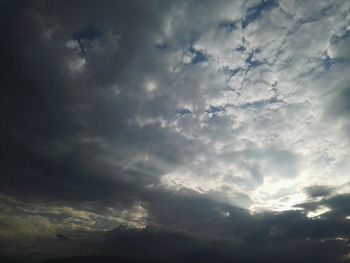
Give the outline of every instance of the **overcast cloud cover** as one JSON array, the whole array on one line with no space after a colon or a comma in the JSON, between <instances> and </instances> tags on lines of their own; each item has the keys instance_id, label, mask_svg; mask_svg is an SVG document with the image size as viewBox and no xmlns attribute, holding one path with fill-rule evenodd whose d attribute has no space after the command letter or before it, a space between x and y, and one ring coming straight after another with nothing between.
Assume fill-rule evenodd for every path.
<instances>
[{"instance_id":1,"label":"overcast cloud cover","mask_svg":"<svg viewBox=\"0 0 350 263\"><path fill-rule=\"evenodd\" d=\"M0 1L1 55L0 71L1 99L0 220L0 255L37 262L62 257L102 255L110 257L84 259L104 261L119 259L141 262L324 262L350 262L350 1L245 0L111 1Z\"/></svg>"}]
</instances>

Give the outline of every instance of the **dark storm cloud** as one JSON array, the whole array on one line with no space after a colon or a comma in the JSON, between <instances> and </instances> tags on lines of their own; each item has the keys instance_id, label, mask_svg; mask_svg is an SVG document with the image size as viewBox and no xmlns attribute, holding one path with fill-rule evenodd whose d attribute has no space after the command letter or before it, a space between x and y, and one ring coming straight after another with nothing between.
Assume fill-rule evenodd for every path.
<instances>
[{"instance_id":1,"label":"dark storm cloud","mask_svg":"<svg viewBox=\"0 0 350 263\"><path fill-rule=\"evenodd\" d=\"M2 165L3 174L1 187L8 193L19 194L19 188L22 195L39 192L46 194L96 199L108 196L112 193L130 192L126 185L144 185L147 180L149 184L158 182L156 177L146 178L145 174L137 176L140 172L135 173L132 168L121 167L116 161L148 152L161 158L170 165L183 162L187 154L195 151L197 146L185 147L192 144L180 136L167 133L156 124L152 127L137 127L128 125L131 118L142 112L160 112L168 102L158 98L149 106L142 101L146 95L143 86L144 76L149 73L161 76L163 72L151 72L155 62L159 66L160 60L149 59L157 53L149 36L157 33L161 24L162 10L167 10L167 5L154 2L107 2L102 6L97 6L88 1L69 3L63 6L58 2L39 1L30 5L15 2L11 7L18 5L15 14L8 17L7 23L14 26L9 31L10 37L3 42L4 50L17 51L3 63L10 72L2 77L7 82L5 86L4 112L9 112L4 117L4 151ZM69 72L69 60L86 61L83 72ZM75 40L88 47L84 52L68 49L65 43ZM116 85L122 94L113 98ZM149 167L155 174L159 173L159 167ZM90 25L96 21L100 26L95 29ZM131 174L129 178L125 180L126 174ZM112 42L110 47L108 40Z\"/></svg>"},{"instance_id":2,"label":"dark storm cloud","mask_svg":"<svg viewBox=\"0 0 350 263\"><path fill-rule=\"evenodd\" d=\"M311 198L320 197L324 197L328 196L332 193L333 189L330 187L328 186L317 185L313 186L310 186L304 189L304 190Z\"/></svg>"},{"instance_id":3,"label":"dark storm cloud","mask_svg":"<svg viewBox=\"0 0 350 263\"><path fill-rule=\"evenodd\" d=\"M4 112L9 113L4 116L3 149L1 187L12 194L48 194L87 198L104 198L114 192L121 192L127 183L118 182L126 171L115 165L109 165L104 156L108 154L103 144L112 144L119 149L133 141L135 152L141 147L145 138L156 135L150 130L148 136L146 131L128 130L126 121L133 113L138 104L132 104L133 98L126 103L122 97L118 104L108 99L112 92L108 91L108 85L124 76L123 72L138 52L139 38L145 39L142 35L158 16L152 15L151 2L141 9L137 2L109 2L99 10L90 2L71 3L62 7L57 1L49 4L43 0L32 5L16 2L12 6L15 10L6 22L14 28L9 29L9 37L2 43L3 49L17 52L2 63L10 73L3 75L2 81L6 81L5 86ZM66 68L66 59L75 54L63 46L78 32L84 32L84 28L96 19L105 26L102 30L123 30L123 37L114 49L107 47L100 52L95 50L88 50L82 55L77 53L77 58L83 57L87 62L87 71L77 77L70 75ZM44 33L53 30L49 40L45 40ZM103 43L103 37L95 34L94 39ZM136 86L133 91L124 92L138 92ZM112 142L104 140L112 137ZM123 186L117 191L119 184Z\"/></svg>"},{"instance_id":4,"label":"dark storm cloud","mask_svg":"<svg viewBox=\"0 0 350 263\"><path fill-rule=\"evenodd\" d=\"M56 240L46 241L48 252L53 245L60 252L61 256L69 254L71 249L81 250L81 255L88 255L89 251L83 248L92 247L95 255L109 255L109 257L101 256L78 258L72 258L71 261L81 260L85 262L100 260L118 260L122 262L136 261L147 262L179 262L211 262L216 259L225 262L232 262L232 260L248 262L308 262L312 261L331 262L342 262L343 257L348 253L348 243L350 220L342 219L325 215L318 219L311 219L306 217L304 211L293 211L277 213L265 213L252 215L246 211L221 204L187 193L180 196L173 196L165 195L164 202L160 209L165 209L168 203L168 213L161 213L168 218L158 217L159 225L151 226L144 229L132 229L120 227L106 233L95 232L86 237L78 236L68 242L61 243L59 247ZM341 196L329 199L325 203L335 210L344 208L344 201L349 196ZM230 215L224 216L219 212L228 211ZM53 262L71 262L64 259Z\"/></svg>"},{"instance_id":5,"label":"dark storm cloud","mask_svg":"<svg viewBox=\"0 0 350 263\"><path fill-rule=\"evenodd\" d=\"M148 227L142 230L133 230L121 227L105 234L102 240L97 243L99 253L111 255L111 250L115 260L118 259L127 261L158 262L199 262L212 262L216 260L223 262L230 262L234 261L243 262L308 262L312 261L331 262L343 262L348 251L348 242L349 232L343 229L348 229L350 225L349 220L342 220L326 217L319 219L309 219L302 212L296 211L277 213L265 213L258 215L252 215L242 210L231 208L229 217L225 218L213 217L211 210L214 206L202 199L203 207L191 214L197 214L201 217L195 218L198 228L186 229L175 229L168 221L167 227ZM180 213L172 218L174 222L180 218L185 220L188 210L184 216L183 209L174 208ZM202 225L203 221L199 218L211 218ZM88 256L79 260L89 260ZM177 222L183 226L184 222ZM64 259L57 262L66 262Z\"/></svg>"}]
</instances>

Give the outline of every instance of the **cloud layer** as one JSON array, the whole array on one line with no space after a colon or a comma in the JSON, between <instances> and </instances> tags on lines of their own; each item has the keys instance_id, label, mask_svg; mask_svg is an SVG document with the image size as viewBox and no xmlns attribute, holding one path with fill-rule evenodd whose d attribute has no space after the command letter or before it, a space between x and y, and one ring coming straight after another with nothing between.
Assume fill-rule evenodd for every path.
<instances>
[{"instance_id":1,"label":"cloud layer","mask_svg":"<svg viewBox=\"0 0 350 263\"><path fill-rule=\"evenodd\" d=\"M4 244L1 254L13 256L31 255L38 260L61 256L77 256L84 246L91 246L91 254L111 254L113 246L123 258L133 254L132 248L122 246L123 240L130 240L141 258L156 253L154 260L181 255L182 260L200 259L209 261L217 256L224 260L248 260L258 262L302 259L307 262L321 258L326 262L345 260L348 256L349 221L350 123L349 51L350 32L349 1L183 1L89 1L13 1L2 5L0 29L5 38L0 43L4 58L1 65L2 144L0 170L0 244ZM301 252L295 259L285 247L292 247ZM154 248L164 249L164 254L154 252ZM182 243L178 251L169 249ZM331 253L323 255L324 247Z\"/></svg>"}]
</instances>

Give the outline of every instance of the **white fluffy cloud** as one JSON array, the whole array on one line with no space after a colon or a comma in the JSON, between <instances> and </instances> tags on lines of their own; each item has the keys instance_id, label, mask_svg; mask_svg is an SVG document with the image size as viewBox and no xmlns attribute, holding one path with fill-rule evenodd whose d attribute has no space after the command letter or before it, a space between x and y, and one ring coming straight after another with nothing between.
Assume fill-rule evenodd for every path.
<instances>
[{"instance_id":1,"label":"white fluffy cloud","mask_svg":"<svg viewBox=\"0 0 350 263\"><path fill-rule=\"evenodd\" d=\"M348 70L348 62L340 62L331 59L338 57L348 61L349 57L347 50L349 19L345 12L349 9L347 2L298 3L291 1L285 1L268 8L262 8L246 27L242 27L243 16L225 17L225 11L218 9L214 20L205 20L205 28L199 18L188 16L188 5L175 15L181 22L168 24L172 35L167 38L172 51L163 50L165 58L173 52L186 55L181 59L167 61L169 70L166 76L170 81L166 83L158 82L159 92L164 91L167 110L144 112L145 117L136 120L144 125L158 125L170 134L179 134L199 145L202 151L190 153L182 163L165 172L161 180L164 187L176 189L187 187L204 194L219 192L234 204L247 206L234 197L236 193L243 193L251 199L250 208L291 209L294 204L305 201L307 197L301 189L314 184L327 184L340 190L347 181L349 167L345 164L349 158L347 136L343 131L346 120L338 121L326 117L327 111L336 102L335 95L346 88L350 77L344 72ZM185 43L178 41L184 35L183 20L194 29L200 28L199 35ZM235 7L244 13L257 7L255 2L248 7L235 2ZM206 57L199 63L195 63L195 56ZM179 106L185 114L179 114ZM331 61L326 62L327 53Z\"/></svg>"}]
</instances>

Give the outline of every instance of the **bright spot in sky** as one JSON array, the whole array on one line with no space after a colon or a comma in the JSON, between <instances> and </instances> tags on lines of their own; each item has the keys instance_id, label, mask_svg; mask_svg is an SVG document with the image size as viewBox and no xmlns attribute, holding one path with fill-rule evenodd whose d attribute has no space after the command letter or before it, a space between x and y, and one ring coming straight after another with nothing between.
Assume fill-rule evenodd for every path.
<instances>
[{"instance_id":1,"label":"bright spot in sky","mask_svg":"<svg viewBox=\"0 0 350 263\"><path fill-rule=\"evenodd\" d=\"M309 218L313 218L318 217L323 214L332 210L325 206L319 206L317 209L312 211L308 212L306 216Z\"/></svg>"},{"instance_id":2,"label":"bright spot in sky","mask_svg":"<svg viewBox=\"0 0 350 263\"><path fill-rule=\"evenodd\" d=\"M145 87L146 91L151 93L155 91L156 89L157 91L158 86L157 88L157 83L153 81L147 81Z\"/></svg>"}]
</instances>

